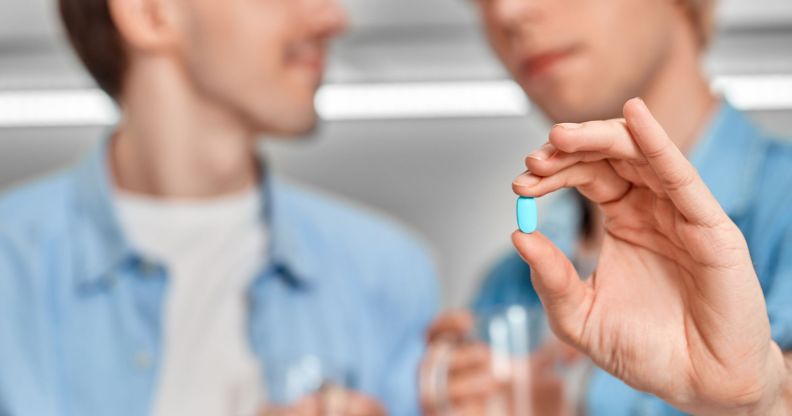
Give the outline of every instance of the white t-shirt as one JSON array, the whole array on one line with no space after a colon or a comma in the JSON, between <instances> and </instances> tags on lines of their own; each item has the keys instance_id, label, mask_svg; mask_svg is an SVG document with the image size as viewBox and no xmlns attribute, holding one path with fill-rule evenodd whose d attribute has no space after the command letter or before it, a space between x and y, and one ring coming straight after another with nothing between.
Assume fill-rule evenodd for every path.
<instances>
[{"instance_id":1,"label":"white t-shirt","mask_svg":"<svg viewBox=\"0 0 792 416\"><path fill-rule=\"evenodd\" d=\"M120 222L133 247L147 259L163 265L168 269L168 287L165 306L163 360L152 414L158 416L190 415L195 416L255 415L264 400L261 368L251 348L247 331L247 289L265 261L267 238L266 226L261 219L261 198L257 189L243 194L205 201L174 202L154 199L117 192L117 205Z\"/></svg>"}]
</instances>

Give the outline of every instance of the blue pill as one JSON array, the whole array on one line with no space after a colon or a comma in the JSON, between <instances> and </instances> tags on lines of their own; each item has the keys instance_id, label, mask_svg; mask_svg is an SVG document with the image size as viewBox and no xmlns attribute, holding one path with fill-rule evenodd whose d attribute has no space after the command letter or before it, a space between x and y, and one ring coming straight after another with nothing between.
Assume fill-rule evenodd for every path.
<instances>
[{"instance_id":1,"label":"blue pill","mask_svg":"<svg viewBox=\"0 0 792 416\"><path fill-rule=\"evenodd\" d=\"M519 197L516 205L517 221L520 231L527 234L535 232L537 228L538 216L536 200L534 198L526 197Z\"/></svg>"}]
</instances>

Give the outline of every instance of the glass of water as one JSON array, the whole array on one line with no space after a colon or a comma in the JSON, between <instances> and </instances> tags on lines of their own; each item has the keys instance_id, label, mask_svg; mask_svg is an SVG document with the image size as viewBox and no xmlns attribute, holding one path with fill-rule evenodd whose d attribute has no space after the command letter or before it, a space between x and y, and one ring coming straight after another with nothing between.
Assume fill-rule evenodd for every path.
<instances>
[{"instance_id":1,"label":"glass of water","mask_svg":"<svg viewBox=\"0 0 792 416\"><path fill-rule=\"evenodd\" d=\"M473 331L466 340L441 342L433 348L435 357L431 366L422 378L422 388L440 404L438 412L441 416L453 416L454 410L447 399L449 385L451 357L455 349L464 344L479 343L487 345L489 350L489 369L491 378L496 382L497 389L487 397L481 416L567 416L569 407L564 396L563 382L556 372L558 368L556 357L555 344L549 343L553 339L541 307L527 307L517 304L508 304L481 310L476 315Z\"/></svg>"}]
</instances>

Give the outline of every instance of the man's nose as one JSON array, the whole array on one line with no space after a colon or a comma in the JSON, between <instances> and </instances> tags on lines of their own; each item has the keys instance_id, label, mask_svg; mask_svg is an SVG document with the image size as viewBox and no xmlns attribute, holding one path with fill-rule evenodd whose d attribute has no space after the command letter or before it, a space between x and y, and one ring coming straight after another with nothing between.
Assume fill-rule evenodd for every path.
<instances>
[{"instance_id":1,"label":"man's nose","mask_svg":"<svg viewBox=\"0 0 792 416\"><path fill-rule=\"evenodd\" d=\"M541 18L542 14L544 13L542 8L543 0L489 0L494 18L502 25L511 31L518 31Z\"/></svg>"},{"instance_id":2,"label":"man's nose","mask_svg":"<svg viewBox=\"0 0 792 416\"><path fill-rule=\"evenodd\" d=\"M349 23L347 14L345 9L339 0L304 0L303 2L307 8L306 12L311 26L317 36L322 37L331 38L339 35L347 29Z\"/></svg>"}]
</instances>

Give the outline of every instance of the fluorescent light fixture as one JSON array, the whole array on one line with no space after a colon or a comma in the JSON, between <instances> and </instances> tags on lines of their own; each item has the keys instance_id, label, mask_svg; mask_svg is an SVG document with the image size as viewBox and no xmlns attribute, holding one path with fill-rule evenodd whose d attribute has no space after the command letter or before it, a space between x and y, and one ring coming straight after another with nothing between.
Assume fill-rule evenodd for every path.
<instances>
[{"instance_id":1,"label":"fluorescent light fixture","mask_svg":"<svg viewBox=\"0 0 792 416\"><path fill-rule=\"evenodd\" d=\"M29 127L68 126L104 125L114 124L117 119L117 111L112 101L98 89L82 89L78 90L32 90L28 91L14 90L0 92L0 127Z\"/></svg>"},{"instance_id":2,"label":"fluorescent light fixture","mask_svg":"<svg viewBox=\"0 0 792 416\"><path fill-rule=\"evenodd\" d=\"M746 111L759 110L792 110L792 74L785 75L740 75L716 77L713 83L713 88L724 95L734 106Z\"/></svg>"},{"instance_id":3,"label":"fluorescent light fixture","mask_svg":"<svg viewBox=\"0 0 792 416\"><path fill-rule=\"evenodd\" d=\"M332 84L321 87L316 99L317 110L322 118L329 121L350 120L417 119L436 118L524 116L529 112L530 106L520 88L512 81L494 81L466 82L354 84ZM118 120L118 111L113 102L98 89L65 90L16 90L0 91L0 127L32 127L110 125ZM723 94L737 107L744 110L792 110L792 74L782 75L720 76L713 83L714 89Z\"/></svg>"},{"instance_id":4,"label":"fluorescent light fixture","mask_svg":"<svg viewBox=\"0 0 792 416\"><path fill-rule=\"evenodd\" d=\"M324 120L372 119L395 119L518 116L528 114L529 105L524 93L516 84L510 81L487 81L485 82L358 84L330 85L324 86L317 95L316 104L318 112Z\"/></svg>"}]
</instances>

